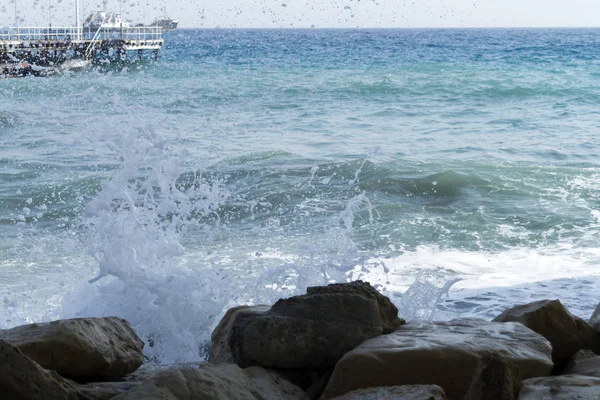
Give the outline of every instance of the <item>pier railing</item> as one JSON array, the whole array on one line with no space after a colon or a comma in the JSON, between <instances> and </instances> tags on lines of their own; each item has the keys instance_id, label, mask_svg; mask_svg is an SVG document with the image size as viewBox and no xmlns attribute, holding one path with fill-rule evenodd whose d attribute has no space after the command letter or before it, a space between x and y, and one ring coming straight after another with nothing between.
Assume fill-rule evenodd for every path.
<instances>
[{"instance_id":1,"label":"pier railing","mask_svg":"<svg viewBox=\"0 0 600 400\"><path fill-rule=\"evenodd\" d=\"M71 41L75 42L79 41L100 40L120 40L131 41L162 40L162 28L158 26L144 26L145 27L100 28L96 30L80 27L11 27L0 31L0 41L8 41L21 42L30 41L34 42L41 41Z\"/></svg>"},{"instance_id":2,"label":"pier railing","mask_svg":"<svg viewBox=\"0 0 600 400\"><path fill-rule=\"evenodd\" d=\"M82 39L83 30L82 28L72 27L11 27L4 30L0 31L0 41L13 41L17 42L30 41L54 40L61 41L73 41Z\"/></svg>"}]
</instances>

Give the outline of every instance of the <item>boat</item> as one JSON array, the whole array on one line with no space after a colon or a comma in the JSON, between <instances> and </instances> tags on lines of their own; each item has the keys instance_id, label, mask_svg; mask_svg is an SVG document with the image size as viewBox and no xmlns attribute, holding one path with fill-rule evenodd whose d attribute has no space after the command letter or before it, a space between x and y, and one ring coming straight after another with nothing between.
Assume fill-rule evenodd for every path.
<instances>
[{"instance_id":1,"label":"boat","mask_svg":"<svg viewBox=\"0 0 600 400\"><path fill-rule=\"evenodd\" d=\"M120 14L115 12L97 11L90 14L86 19L83 24L84 30L97 31L99 28L116 29L126 28L130 26L129 22L123 20Z\"/></svg>"},{"instance_id":2,"label":"boat","mask_svg":"<svg viewBox=\"0 0 600 400\"><path fill-rule=\"evenodd\" d=\"M177 29L179 21L177 19L173 19L168 17L162 17L155 20L154 20L150 26L158 26L164 31Z\"/></svg>"}]
</instances>

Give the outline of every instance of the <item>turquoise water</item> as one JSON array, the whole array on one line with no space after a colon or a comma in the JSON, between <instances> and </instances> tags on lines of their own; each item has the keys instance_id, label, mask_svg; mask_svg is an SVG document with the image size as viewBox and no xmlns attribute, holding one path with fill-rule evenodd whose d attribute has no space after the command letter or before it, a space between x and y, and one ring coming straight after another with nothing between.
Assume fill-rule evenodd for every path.
<instances>
[{"instance_id":1,"label":"turquoise water","mask_svg":"<svg viewBox=\"0 0 600 400\"><path fill-rule=\"evenodd\" d=\"M559 297L577 314L587 318L599 300L600 167L598 131L600 124L600 30L469 30L180 30L166 33L166 46L158 64L130 64L125 70L92 71L53 78L0 79L0 296L3 300L0 327L75 315L119 315L130 319L143 336L155 344L146 353L159 361L194 360L226 307L249 303L265 303L303 291L306 286L359 277L369 280L395 300L405 317L441 319L464 315L491 318L513 302ZM439 299L444 283L461 278Z\"/></svg>"}]
</instances>

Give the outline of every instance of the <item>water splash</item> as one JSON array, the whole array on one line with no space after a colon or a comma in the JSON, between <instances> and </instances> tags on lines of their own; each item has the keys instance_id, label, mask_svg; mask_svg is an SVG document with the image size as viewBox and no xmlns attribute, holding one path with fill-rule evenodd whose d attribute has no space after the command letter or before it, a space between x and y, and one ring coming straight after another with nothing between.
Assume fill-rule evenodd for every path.
<instances>
[{"instance_id":1,"label":"water splash","mask_svg":"<svg viewBox=\"0 0 600 400\"><path fill-rule=\"evenodd\" d=\"M198 274L180 259L185 252L181 237L191 230L200 230L218 223L218 209L230 196L219 181L207 182L199 172L186 181L182 180L181 164L186 155L184 151L176 150L166 141L160 139L152 131L146 134L126 137L115 148L120 149L121 167L112 178L102 182L101 190L85 209L82 222L87 234L86 242L90 256L97 261L96 276L89 281L92 287L87 286L75 297L85 297L84 307L75 313L82 315L118 315L131 321L149 345L145 354L158 362L198 360L198 344L204 334L203 329L211 324L209 316L222 308L220 303L211 304L211 300L224 297L217 293L219 286L213 283L209 274ZM82 303L80 298L70 302L75 306Z\"/></svg>"}]
</instances>

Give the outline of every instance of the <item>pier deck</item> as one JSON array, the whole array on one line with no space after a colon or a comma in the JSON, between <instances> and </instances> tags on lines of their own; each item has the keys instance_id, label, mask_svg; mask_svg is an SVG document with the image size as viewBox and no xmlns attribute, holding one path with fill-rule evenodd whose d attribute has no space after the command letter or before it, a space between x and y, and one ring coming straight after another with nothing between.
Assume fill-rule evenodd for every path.
<instances>
[{"instance_id":1,"label":"pier deck","mask_svg":"<svg viewBox=\"0 0 600 400\"><path fill-rule=\"evenodd\" d=\"M161 28L157 26L146 27L100 28L95 31L87 30L81 27L18 27L10 28L0 31L0 65L6 65L23 60L41 65L54 65L62 61L72 59L82 59L94 62L103 62L107 60L127 60L127 52L136 51L139 58L143 57L144 51L152 51L155 59L158 59L158 51L162 48L164 41Z\"/></svg>"}]
</instances>

